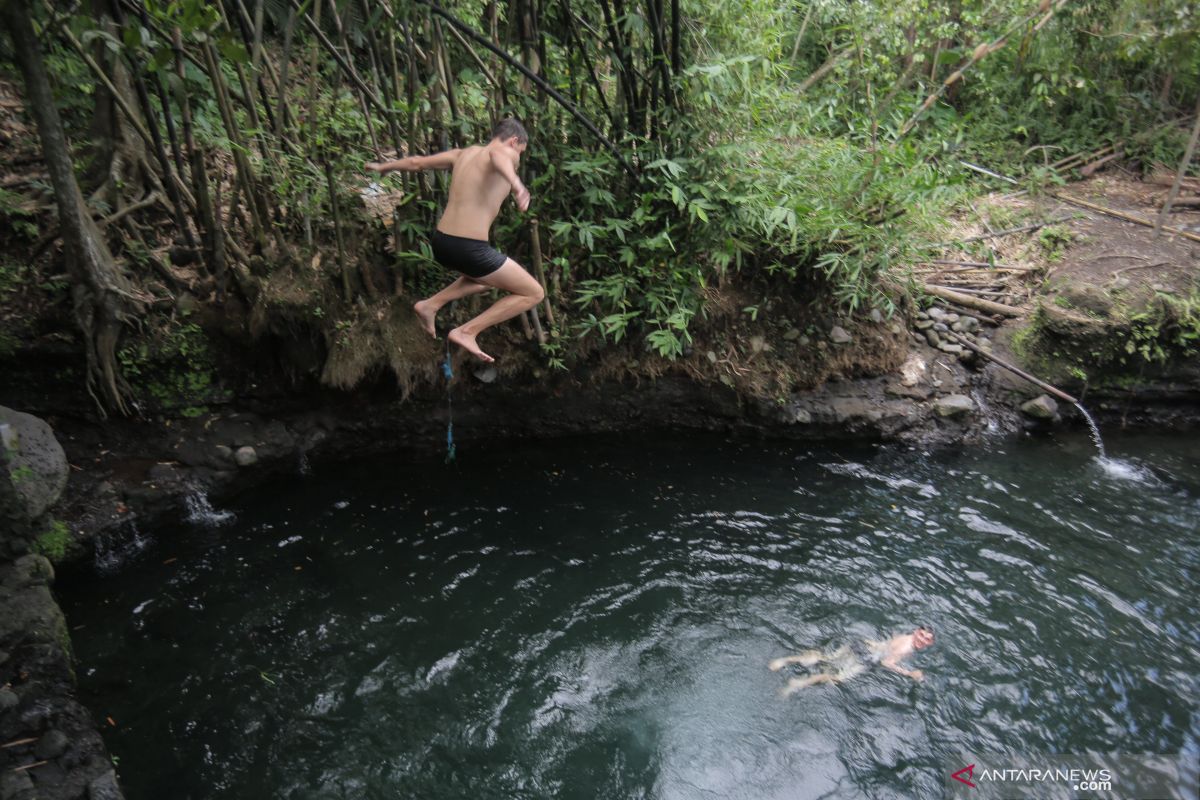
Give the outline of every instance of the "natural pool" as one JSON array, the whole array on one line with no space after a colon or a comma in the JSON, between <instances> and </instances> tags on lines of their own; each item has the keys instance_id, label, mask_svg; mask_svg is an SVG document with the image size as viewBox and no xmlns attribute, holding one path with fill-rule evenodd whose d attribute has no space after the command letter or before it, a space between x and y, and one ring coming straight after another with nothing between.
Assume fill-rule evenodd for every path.
<instances>
[{"instance_id":1,"label":"natural pool","mask_svg":"<svg viewBox=\"0 0 1200 800\"><path fill-rule=\"evenodd\" d=\"M121 573L70 586L64 601L75 643L84 699L102 721L129 799L483 797L644 798L925 798L942 796L944 760L963 752L1200 753L1200 614L1200 451L1193 438L1136 436L1107 442L1117 461L1099 463L1085 435L1056 441L1010 441L931 454L899 448L736 441L694 437L544 442L488 451L460 441L458 465L384 458L316 466L312 473L257 488L231 508L237 518L219 527L180 525ZM848 683L779 696L788 676L766 669L775 656L910 630L919 621L934 626L939 641L909 662L926 673L922 684L876 668Z\"/></svg>"}]
</instances>

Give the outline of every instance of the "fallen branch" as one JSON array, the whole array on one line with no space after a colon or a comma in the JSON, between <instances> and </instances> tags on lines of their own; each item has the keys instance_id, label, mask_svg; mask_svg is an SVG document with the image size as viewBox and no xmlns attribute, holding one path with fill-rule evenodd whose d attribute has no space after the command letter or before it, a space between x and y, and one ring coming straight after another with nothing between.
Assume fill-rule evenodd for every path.
<instances>
[{"instance_id":1,"label":"fallen branch","mask_svg":"<svg viewBox=\"0 0 1200 800\"><path fill-rule=\"evenodd\" d=\"M1132 214L1109 208L1061 192L1052 194L1058 199L1120 219L1174 234L1200 243L1200 236L1180 229L1168 226L1158 226L1153 222Z\"/></svg>"},{"instance_id":2,"label":"fallen branch","mask_svg":"<svg viewBox=\"0 0 1200 800\"><path fill-rule=\"evenodd\" d=\"M1015 307L978 298L943 287L932 285L925 285L924 290L929 294L960 305L987 313L996 314L1012 317L1018 317L1022 315L1023 311Z\"/></svg>"}]
</instances>

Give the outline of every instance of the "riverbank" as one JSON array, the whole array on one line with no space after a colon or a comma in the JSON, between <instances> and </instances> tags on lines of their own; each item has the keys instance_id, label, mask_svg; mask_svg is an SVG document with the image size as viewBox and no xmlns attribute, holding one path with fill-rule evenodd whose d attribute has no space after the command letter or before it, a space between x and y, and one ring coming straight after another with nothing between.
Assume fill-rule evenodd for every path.
<instances>
[{"instance_id":1,"label":"riverbank","mask_svg":"<svg viewBox=\"0 0 1200 800\"><path fill-rule=\"evenodd\" d=\"M74 380L77 355L60 336L39 335L15 355L1 402L33 411L49 422L64 452L61 501L35 515L29 545L58 564L67 580L78 571L119 569L167 520L212 518L226 504L277 476L303 473L310 462L349 460L386 452L443 452L452 418L456 457L465 464L510 440L618 432L715 431L762 439L893 441L927 449L953 445L986 446L991 439L1083 424L1078 412L961 343L961 337L998 358L1031 370L1081 399L1102 427L1175 428L1200 424L1200 361L1177 345L1186 333L1198 252L1186 240L1141 241L1146 232L1092 213L1071 214L1050 237L1037 225L1027 235L989 244L992 258L1023 267L1020 315L1009 319L952 307L904 308L892 319L875 310L855 317L824 314L786 296L764 304L762 316L742 313L755 298L728 288L715 296L711 315L682 359L667 361L624 345L596 351L568 369L553 368L515 325L496 334L500 364L493 369L455 358L451 383L441 375L438 343L415 336L406 307L398 302L379 328L402 331L407 355L390 374L361 371L351 389L336 389L322 379L337 359L269 315L252 347L235 352L242 322L201 304L188 310L190 342L205 340L202 384L186 386L186 399L162 391L159 406L135 417L100 419ZM95 725L73 699L72 659L66 628L49 589L54 570L42 555L23 555L0 572L0 597L13 608L0 664L19 701L0 711L4 736L29 741L4 753L10 769L43 760L48 764L6 777L12 798L23 798L36 777L38 797L107 797L110 770ZM1010 212L1020 222L1061 217L1065 209L1034 202ZM180 387L178 352L155 367L153 386ZM1123 265L1097 271L1116 239L1125 244ZM1145 269L1127 269L1135 247L1155 248ZM59 796L43 792L42 773L63 790ZM10 643L36 643L28 652ZM980 233L965 226L960 239Z\"/></svg>"}]
</instances>

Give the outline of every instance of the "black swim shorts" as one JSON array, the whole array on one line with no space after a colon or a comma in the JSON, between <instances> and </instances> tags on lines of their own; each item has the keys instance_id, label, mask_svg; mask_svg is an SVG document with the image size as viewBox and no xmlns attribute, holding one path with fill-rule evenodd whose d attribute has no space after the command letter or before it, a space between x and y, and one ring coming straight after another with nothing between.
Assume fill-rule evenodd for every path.
<instances>
[{"instance_id":1,"label":"black swim shorts","mask_svg":"<svg viewBox=\"0 0 1200 800\"><path fill-rule=\"evenodd\" d=\"M499 269L505 262L507 257L492 247L487 241L450 235L435 229L431 241L433 254L437 262L448 269L457 271L471 278L481 278Z\"/></svg>"}]
</instances>

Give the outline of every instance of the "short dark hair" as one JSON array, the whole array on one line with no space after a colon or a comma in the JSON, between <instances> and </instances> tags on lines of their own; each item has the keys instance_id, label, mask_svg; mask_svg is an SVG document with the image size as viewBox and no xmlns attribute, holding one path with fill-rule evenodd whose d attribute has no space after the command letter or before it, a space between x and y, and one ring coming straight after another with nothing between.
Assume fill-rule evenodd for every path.
<instances>
[{"instance_id":1,"label":"short dark hair","mask_svg":"<svg viewBox=\"0 0 1200 800\"><path fill-rule=\"evenodd\" d=\"M515 136L520 144L527 144L528 140L528 133L522 124L516 119L512 117L508 117L497 122L493 129L492 138L495 139L506 140Z\"/></svg>"}]
</instances>

